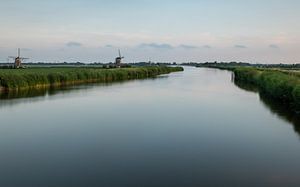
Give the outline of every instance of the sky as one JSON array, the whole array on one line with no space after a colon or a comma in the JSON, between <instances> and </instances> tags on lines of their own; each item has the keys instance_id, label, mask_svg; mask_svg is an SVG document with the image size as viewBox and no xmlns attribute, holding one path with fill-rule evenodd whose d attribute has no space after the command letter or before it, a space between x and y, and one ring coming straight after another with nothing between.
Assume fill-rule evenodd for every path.
<instances>
[{"instance_id":1,"label":"sky","mask_svg":"<svg viewBox=\"0 0 300 187\"><path fill-rule=\"evenodd\" d=\"M241 61L255 63L300 63L300 0L253 0L249 1L233 0L0 0L0 62L6 62L8 56L16 55L17 48L21 48L22 56L29 57L31 62L60 62L64 61L75 62L113 62L120 48L126 62L151 61L187 62L194 61L200 62L213 61Z\"/></svg>"}]
</instances>

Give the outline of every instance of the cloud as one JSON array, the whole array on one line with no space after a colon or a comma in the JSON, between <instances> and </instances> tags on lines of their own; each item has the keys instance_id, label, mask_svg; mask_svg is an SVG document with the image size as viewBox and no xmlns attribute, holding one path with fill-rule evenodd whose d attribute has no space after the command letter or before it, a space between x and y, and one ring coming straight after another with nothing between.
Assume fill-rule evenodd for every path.
<instances>
[{"instance_id":1,"label":"cloud","mask_svg":"<svg viewBox=\"0 0 300 187\"><path fill-rule=\"evenodd\" d=\"M172 49L179 48L187 50L196 49L199 47L191 45L183 44L182 44L178 46L172 46L171 44L161 43L163 44L153 43L143 43L139 45L138 44L138 48L145 48L162 49Z\"/></svg>"},{"instance_id":2,"label":"cloud","mask_svg":"<svg viewBox=\"0 0 300 187\"><path fill-rule=\"evenodd\" d=\"M21 48L21 51L32 51L32 49L30 48Z\"/></svg>"},{"instance_id":3,"label":"cloud","mask_svg":"<svg viewBox=\"0 0 300 187\"><path fill-rule=\"evenodd\" d=\"M188 45L182 44L177 47L185 49L187 50L199 48L196 46Z\"/></svg>"},{"instance_id":4,"label":"cloud","mask_svg":"<svg viewBox=\"0 0 300 187\"><path fill-rule=\"evenodd\" d=\"M82 45L82 44L78 42L74 42L72 41L70 42L69 42L65 45L68 47L81 47Z\"/></svg>"},{"instance_id":5,"label":"cloud","mask_svg":"<svg viewBox=\"0 0 300 187\"><path fill-rule=\"evenodd\" d=\"M213 48L209 45L204 45L203 48L209 49Z\"/></svg>"},{"instance_id":6,"label":"cloud","mask_svg":"<svg viewBox=\"0 0 300 187\"><path fill-rule=\"evenodd\" d=\"M165 44L149 43L145 43L141 44L137 47L142 48L147 48L162 49L171 49L175 48L171 45L169 44Z\"/></svg>"},{"instance_id":7,"label":"cloud","mask_svg":"<svg viewBox=\"0 0 300 187\"><path fill-rule=\"evenodd\" d=\"M274 49L279 49L280 47L278 45L274 44L270 44L269 47L269 48Z\"/></svg>"},{"instance_id":8,"label":"cloud","mask_svg":"<svg viewBox=\"0 0 300 187\"><path fill-rule=\"evenodd\" d=\"M109 44L104 46L107 48L113 48L114 46Z\"/></svg>"},{"instance_id":9,"label":"cloud","mask_svg":"<svg viewBox=\"0 0 300 187\"><path fill-rule=\"evenodd\" d=\"M247 47L248 46L240 45L236 45L233 47L240 49L246 49Z\"/></svg>"}]
</instances>

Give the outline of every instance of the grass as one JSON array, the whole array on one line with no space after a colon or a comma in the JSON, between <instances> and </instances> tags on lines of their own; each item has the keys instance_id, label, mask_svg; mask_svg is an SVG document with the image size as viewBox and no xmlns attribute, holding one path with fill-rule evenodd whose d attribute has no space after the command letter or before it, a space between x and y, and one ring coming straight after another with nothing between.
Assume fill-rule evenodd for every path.
<instances>
[{"instance_id":1,"label":"grass","mask_svg":"<svg viewBox=\"0 0 300 187\"><path fill-rule=\"evenodd\" d=\"M154 77L161 74L167 74L173 72L179 71L183 71L183 67L151 66L149 67L128 68L114 69L90 68L41 68L19 69L0 69L0 86L1 90L17 90L31 88L47 87L47 86L75 84L81 83L96 82L107 82L146 78L150 77Z\"/></svg>"},{"instance_id":2,"label":"grass","mask_svg":"<svg viewBox=\"0 0 300 187\"><path fill-rule=\"evenodd\" d=\"M229 70L234 72L235 78L236 83L241 84L245 83L250 84L257 87L258 91L266 96L276 100L283 103L287 103L298 110L300 109L300 71L297 69L268 68L263 68L247 66L241 66L237 65L233 66L229 64L218 64L207 64L197 66L202 67L215 68L223 70Z\"/></svg>"},{"instance_id":3,"label":"grass","mask_svg":"<svg viewBox=\"0 0 300 187\"><path fill-rule=\"evenodd\" d=\"M293 72L277 70L270 69L250 68L235 68L233 71L235 75L235 80L240 82L244 82L253 84L257 86L261 92L275 99L280 101L289 103L298 107L300 106L300 77L298 72Z\"/></svg>"}]
</instances>

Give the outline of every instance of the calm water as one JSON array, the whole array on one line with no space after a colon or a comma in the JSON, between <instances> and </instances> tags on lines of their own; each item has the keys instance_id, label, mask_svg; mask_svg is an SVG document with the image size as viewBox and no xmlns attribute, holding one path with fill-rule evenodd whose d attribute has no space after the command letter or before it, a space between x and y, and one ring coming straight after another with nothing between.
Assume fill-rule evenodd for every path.
<instances>
[{"instance_id":1,"label":"calm water","mask_svg":"<svg viewBox=\"0 0 300 187\"><path fill-rule=\"evenodd\" d=\"M296 117L279 106L261 98L257 93L244 90L232 83L230 72L211 69L186 68L185 72L175 73L155 79L141 80L105 85L80 86L69 90L60 90L32 95L37 97L0 100L0 186L7 187L155 187L238 186L300 186L300 142L297 125L298 121Z\"/></svg>"}]
</instances>

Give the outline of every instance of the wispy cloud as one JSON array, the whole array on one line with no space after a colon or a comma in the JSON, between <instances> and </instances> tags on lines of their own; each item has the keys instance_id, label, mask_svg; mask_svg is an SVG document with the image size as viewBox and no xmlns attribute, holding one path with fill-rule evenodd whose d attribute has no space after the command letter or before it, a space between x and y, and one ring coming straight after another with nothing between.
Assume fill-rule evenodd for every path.
<instances>
[{"instance_id":1,"label":"wispy cloud","mask_svg":"<svg viewBox=\"0 0 300 187\"><path fill-rule=\"evenodd\" d=\"M115 46L108 44L104 46L107 48L113 48Z\"/></svg>"},{"instance_id":2,"label":"wispy cloud","mask_svg":"<svg viewBox=\"0 0 300 187\"><path fill-rule=\"evenodd\" d=\"M209 49L213 48L209 45L204 45L203 48Z\"/></svg>"},{"instance_id":3,"label":"wispy cloud","mask_svg":"<svg viewBox=\"0 0 300 187\"><path fill-rule=\"evenodd\" d=\"M32 51L32 49L30 48L21 48L22 51Z\"/></svg>"},{"instance_id":4,"label":"wispy cloud","mask_svg":"<svg viewBox=\"0 0 300 187\"><path fill-rule=\"evenodd\" d=\"M143 43L139 45L138 44L138 48L145 48L162 49L176 49L176 48L188 50L197 49L198 47L193 45L183 44L181 44L177 46L165 43L160 44L158 43Z\"/></svg>"},{"instance_id":5,"label":"wispy cloud","mask_svg":"<svg viewBox=\"0 0 300 187\"><path fill-rule=\"evenodd\" d=\"M235 45L234 48L242 49L246 49L248 47L244 45Z\"/></svg>"},{"instance_id":6,"label":"wispy cloud","mask_svg":"<svg viewBox=\"0 0 300 187\"><path fill-rule=\"evenodd\" d=\"M137 47L142 48L147 48L162 49L171 49L175 48L171 45L169 44L165 44L149 43L145 43L141 44Z\"/></svg>"},{"instance_id":7,"label":"wispy cloud","mask_svg":"<svg viewBox=\"0 0 300 187\"><path fill-rule=\"evenodd\" d=\"M68 47L79 47L83 46L81 43L77 42L70 41L72 42L69 42L65 45Z\"/></svg>"},{"instance_id":8,"label":"wispy cloud","mask_svg":"<svg viewBox=\"0 0 300 187\"><path fill-rule=\"evenodd\" d=\"M274 49L279 49L280 47L278 45L274 44L270 44L269 47L269 48Z\"/></svg>"},{"instance_id":9,"label":"wispy cloud","mask_svg":"<svg viewBox=\"0 0 300 187\"><path fill-rule=\"evenodd\" d=\"M199 47L191 45L182 44L177 47L182 48L188 50L192 49L196 49Z\"/></svg>"}]
</instances>

